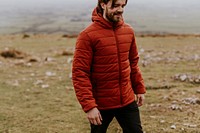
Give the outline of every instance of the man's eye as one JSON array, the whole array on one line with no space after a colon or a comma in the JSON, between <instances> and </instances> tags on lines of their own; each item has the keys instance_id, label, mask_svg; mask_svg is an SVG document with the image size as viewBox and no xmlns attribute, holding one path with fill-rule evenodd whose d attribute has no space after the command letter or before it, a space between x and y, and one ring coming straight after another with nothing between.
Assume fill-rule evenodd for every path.
<instances>
[{"instance_id":1,"label":"man's eye","mask_svg":"<svg viewBox=\"0 0 200 133\"><path fill-rule=\"evenodd\" d=\"M112 7L116 8L121 6L120 5L115 5ZM126 7L124 6L126 5L122 5L122 8Z\"/></svg>"},{"instance_id":2,"label":"man's eye","mask_svg":"<svg viewBox=\"0 0 200 133\"><path fill-rule=\"evenodd\" d=\"M120 5L115 5L112 7L118 7Z\"/></svg>"}]
</instances>

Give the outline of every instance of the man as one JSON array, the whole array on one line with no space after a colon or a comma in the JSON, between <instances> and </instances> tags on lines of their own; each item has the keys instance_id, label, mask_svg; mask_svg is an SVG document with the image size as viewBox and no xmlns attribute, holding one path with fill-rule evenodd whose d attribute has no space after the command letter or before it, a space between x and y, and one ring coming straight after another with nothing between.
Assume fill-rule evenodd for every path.
<instances>
[{"instance_id":1,"label":"man","mask_svg":"<svg viewBox=\"0 0 200 133\"><path fill-rule=\"evenodd\" d=\"M143 133L140 120L138 105L139 106L143 105L145 89L143 80L138 64L139 57L138 55L134 33L132 28L128 25L124 23L122 15L128 0L98 0L98 6L94 10L92 14L92 23L86 29L82 31L78 37L73 61L72 76L73 83L77 97L83 109L87 113L87 117L91 125L91 133L105 133L111 121L115 117L121 126L124 133Z\"/></svg>"}]
</instances>

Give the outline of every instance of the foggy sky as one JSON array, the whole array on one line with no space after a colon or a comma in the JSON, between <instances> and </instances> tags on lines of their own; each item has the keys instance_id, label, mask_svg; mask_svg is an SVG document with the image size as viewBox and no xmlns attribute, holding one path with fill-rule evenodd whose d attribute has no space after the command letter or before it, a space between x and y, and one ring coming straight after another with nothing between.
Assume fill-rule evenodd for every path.
<instances>
[{"instance_id":1,"label":"foggy sky","mask_svg":"<svg viewBox=\"0 0 200 133\"><path fill-rule=\"evenodd\" d=\"M5 29L13 26L17 27L19 24L25 26L22 28L30 26L33 20L37 23L44 22L43 18L49 17L53 17L58 22L61 15L61 21L67 21L63 20L62 16L71 17L74 15L76 17L84 12L84 14L90 14L96 5L98 0L0 0L0 27ZM156 25L158 28L157 24L161 24L160 27L164 27L170 25L177 27L181 24L185 27L180 27L178 28L184 30L184 28L188 29L193 32L200 32L199 30L200 16L199 12L200 6L200 0L129 0L128 4L125 8L124 16L129 13L129 19L131 16L131 23L138 24L138 28L139 27L149 26L149 23ZM91 17L89 15L88 19Z\"/></svg>"}]
</instances>

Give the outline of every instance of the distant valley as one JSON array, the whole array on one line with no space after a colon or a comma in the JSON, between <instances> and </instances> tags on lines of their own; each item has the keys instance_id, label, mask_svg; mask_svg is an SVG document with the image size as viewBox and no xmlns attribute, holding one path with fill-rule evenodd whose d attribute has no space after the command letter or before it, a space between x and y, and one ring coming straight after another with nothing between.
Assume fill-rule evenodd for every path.
<instances>
[{"instance_id":1,"label":"distant valley","mask_svg":"<svg viewBox=\"0 0 200 133\"><path fill-rule=\"evenodd\" d=\"M91 13L96 4L93 0L77 1L70 0L68 1L64 0L60 0L56 1L50 0L49 1L45 0L41 1L37 0L33 1L31 0L27 1L23 0L19 4L19 0L11 0L15 3L10 3L3 0L5 2L0 5L0 34L6 34L29 33L45 33L50 34L54 33L77 34L87 26L91 21ZM186 1L176 0L164 0L161 2L158 0L151 1L145 0L138 0L132 1L128 0L130 1L125 9L124 17L126 22L133 26L136 32L145 33L149 34L156 33L163 34L167 33L184 34L200 34L200 16L199 12L200 6L200 2L197 0Z\"/></svg>"}]
</instances>

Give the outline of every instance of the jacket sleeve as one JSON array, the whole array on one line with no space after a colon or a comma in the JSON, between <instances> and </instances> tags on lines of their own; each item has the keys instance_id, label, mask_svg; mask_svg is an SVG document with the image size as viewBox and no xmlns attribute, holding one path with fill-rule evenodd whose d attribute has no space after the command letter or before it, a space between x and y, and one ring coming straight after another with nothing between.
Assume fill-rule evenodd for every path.
<instances>
[{"instance_id":1,"label":"jacket sleeve","mask_svg":"<svg viewBox=\"0 0 200 133\"><path fill-rule=\"evenodd\" d=\"M144 84L143 78L142 77L141 72L138 65L139 57L137 48L136 43L135 36L133 33L133 38L129 54L130 65L131 69L131 77L132 87L134 91L135 94L144 94L146 91Z\"/></svg>"},{"instance_id":2,"label":"jacket sleeve","mask_svg":"<svg viewBox=\"0 0 200 133\"><path fill-rule=\"evenodd\" d=\"M93 108L97 106L97 105L93 96L92 90L92 86L90 78L91 76L90 72L92 59L93 53L92 49L92 45L91 41L89 37L86 32L81 32L77 39L74 55L72 69L72 79L75 91L77 98L81 105L84 111L86 112Z\"/></svg>"}]
</instances>

